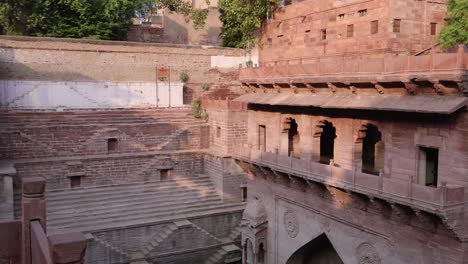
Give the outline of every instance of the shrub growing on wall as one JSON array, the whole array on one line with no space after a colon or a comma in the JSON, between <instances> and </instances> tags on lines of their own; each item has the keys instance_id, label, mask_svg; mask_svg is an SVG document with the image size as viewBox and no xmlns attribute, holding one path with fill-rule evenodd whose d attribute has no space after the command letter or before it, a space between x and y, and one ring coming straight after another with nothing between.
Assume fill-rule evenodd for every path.
<instances>
[{"instance_id":1,"label":"shrub growing on wall","mask_svg":"<svg viewBox=\"0 0 468 264\"><path fill-rule=\"evenodd\" d=\"M190 78L188 74L186 72L182 72L179 77L180 81L184 83L187 83L188 82Z\"/></svg>"},{"instance_id":2,"label":"shrub growing on wall","mask_svg":"<svg viewBox=\"0 0 468 264\"><path fill-rule=\"evenodd\" d=\"M442 29L439 40L443 48L448 48L452 47L456 44L468 44L468 0L449 0L448 5L448 9L447 13L446 18L447 23Z\"/></svg>"},{"instance_id":3,"label":"shrub growing on wall","mask_svg":"<svg viewBox=\"0 0 468 264\"><path fill-rule=\"evenodd\" d=\"M154 0L33 0L5 0L0 2L0 27L3 27L6 34L13 35L45 36L54 37L85 38L111 40L125 40L127 37L127 31L132 22L132 18L139 12L143 12L153 5Z\"/></svg>"},{"instance_id":4,"label":"shrub growing on wall","mask_svg":"<svg viewBox=\"0 0 468 264\"><path fill-rule=\"evenodd\" d=\"M201 100L199 99L192 101L192 110L195 118L201 118L202 113L201 104Z\"/></svg>"},{"instance_id":5,"label":"shrub growing on wall","mask_svg":"<svg viewBox=\"0 0 468 264\"><path fill-rule=\"evenodd\" d=\"M218 8L220 12L220 19L223 23L220 35L223 46L242 48L250 48L257 38L257 34L263 22L272 9L280 1L274 0L220 0L218 4Z\"/></svg>"}]
</instances>

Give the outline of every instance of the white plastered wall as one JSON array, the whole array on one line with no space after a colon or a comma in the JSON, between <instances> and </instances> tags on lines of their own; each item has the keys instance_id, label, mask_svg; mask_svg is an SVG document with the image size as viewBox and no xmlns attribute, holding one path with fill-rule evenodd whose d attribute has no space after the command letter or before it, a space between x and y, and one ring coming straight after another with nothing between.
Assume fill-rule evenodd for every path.
<instances>
[{"instance_id":1,"label":"white plastered wall","mask_svg":"<svg viewBox=\"0 0 468 264\"><path fill-rule=\"evenodd\" d=\"M47 109L66 108L129 108L152 107L178 107L183 106L183 83L177 82L178 83L148 82L88 82L64 81L0 80L0 104L2 107L19 108Z\"/></svg>"}]
</instances>

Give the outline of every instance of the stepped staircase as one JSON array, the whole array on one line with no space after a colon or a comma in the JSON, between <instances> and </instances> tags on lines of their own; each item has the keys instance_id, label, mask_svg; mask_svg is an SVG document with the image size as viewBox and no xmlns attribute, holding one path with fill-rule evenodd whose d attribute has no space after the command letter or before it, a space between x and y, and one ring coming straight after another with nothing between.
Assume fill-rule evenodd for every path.
<instances>
[{"instance_id":1,"label":"stepped staircase","mask_svg":"<svg viewBox=\"0 0 468 264\"><path fill-rule=\"evenodd\" d=\"M218 194L209 177L202 175L191 178L175 178L171 181L161 182L136 183L59 191L50 191L46 193L48 229L51 233L60 233L64 231L75 231L88 232L151 223L155 223L214 213L230 212L243 209L244 205L240 203L224 203Z\"/></svg>"},{"instance_id":2,"label":"stepped staircase","mask_svg":"<svg viewBox=\"0 0 468 264\"><path fill-rule=\"evenodd\" d=\"M204 124L204 120L193 118L192 108L182 107L180 108L144 109L108 110L76 110L72 112L64 111L65 112L46 111L42 112L36 111L2 111L0 114L0 123L2 128L9 127L54 127L58 126L62 127L67 126L98 126L142 124L160 123L181 124Z\"/></svg>"},{"instance_id":3,"label":"stepped staircase","mask_svg":"<svg viewBox=\"0 0 468 264\"><path fill-rule=\"evenodd\" d=\"M221 262L228 254L234 252L238 252L242 250L236 246L232 244L229 245L226 245L222 247L219 249L208 258L204 263L205 264L217 264L226 263L224 262L225 261Z\"/></svg>"},{"instance_id":4,"label":"stepped staircase","mask_svg":"<svg viewBox=\"0 0 468 264\"><path fill-rule=\"evenodd\" d=\"M88 240L92 239L94 242L100 245L111 252L112 260L115 263L123 263L127 262L130 258L130 255L125 252L124 252L119 248L115 247L109 243L103 240L98 237L91 234L86 234L87 240Z\"/></svg>"},{"instance_id":5,"label":"stepped staircase","mask_svg":"<svg viewBox=\"0 0 468 264\"><path fill-rule=\"evenodd\" d=\"M150 254L154 249L158 247L160 243L161 243L179 228L178 227L175 223L171 223L160 233L159 233L152 237L150 241L142 251L143 254L146 255Z\"/></svg>"}]
</instances>

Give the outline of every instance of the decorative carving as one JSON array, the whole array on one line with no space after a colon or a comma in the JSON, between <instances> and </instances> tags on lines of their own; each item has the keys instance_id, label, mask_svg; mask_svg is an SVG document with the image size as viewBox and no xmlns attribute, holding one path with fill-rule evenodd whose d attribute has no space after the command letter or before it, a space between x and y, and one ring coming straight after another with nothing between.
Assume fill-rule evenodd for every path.
<instances>
[{"instance_id":1,"label":"decorative carving","mask_svg":"<svg viewBox=\"0 0 468 264\"><path fill-rule=\"evenodd\" d=\"M335 85L331 83L327 83L328 87L331 91L333 93L335 93L337 90L337 86L335 86Z\"/></svg>"},{"instance_id":2,"label":"decorative carving","mask_svg":"<svg viewBox=\"0 0 468 264\"><path fill-rule=\"evenodd\" d=\"M382 85L375 83L374 82L374 86L376 90L377 90L379 94L384 94L385 90L385 89Z\"/></svg>"},{"instance_id":3,"label":"decorative carving","mask_svg":"<svg viewBox=\"0 0 468 264\"><path fill-rule=\"evenodd\" d=\"M299 190L303 192L305 191L307 186L305 182L305 180L301 179L301 178L289 175L290 182L290 186L291 188Z\"/></svg>"},{"instance_id":4,"label":"decorative carving","mask_svg":"<svg viewBox=\"0 0 468 264\"><path fill-rule=\"evenodd\" d=\"M283 220L284 222L284 226L286 231L291 238L295 238L298 235L299 231L299 224L296 214L291 210L289 209L285 212Z\"/></svg>"},{"instance_id":5,"label":"decorative carving","mask_svg":"<svg viewBox=\"0 0 468 264\"><path fill-rule=\"evenodd\" d=\"M359 245L356 250L358 261L359 264L379 264L381 263L381 259L375 247L370 244L366 242Z\"/></svg>"},{"instance_id":6,"label":"decorative carving","mask_svg":"<svg viewBox=\"0 0 468 264\"><path fill-rule=\"evenodd\" d=\"M416 93L417 88L418 90L418 85L414 83L410 82L404 82L405 88L407 90L408 94L413 95L417 94Z\"/></svg>"}]
</instances>

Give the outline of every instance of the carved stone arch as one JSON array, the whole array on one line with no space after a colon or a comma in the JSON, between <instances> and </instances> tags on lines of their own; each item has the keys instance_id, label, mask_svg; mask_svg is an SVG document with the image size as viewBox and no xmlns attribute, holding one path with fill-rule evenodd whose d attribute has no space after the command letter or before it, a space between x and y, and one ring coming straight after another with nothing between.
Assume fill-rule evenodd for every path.
<instances>
[{"instance_id":1,"label":"carved stone arch","mask_svg":"<svg viewBox=\"0 0 468 264\"><path fill-rule=\"evenodd\" d=\"M313 131L313 142L312 159L318 162L329 164L334 157L335 152L335 148L334 141L336 137L336 129L333 125L333 123L325 119L318 121Z\"/></svg>"},{"instance_id":2,"label":"carved stone arch","mask_svg":"<svg viewBox=\"0 0 468 264\"><path fill-rule=\"evenodd\" d=\"M304 245L291 255L285 264L311 264L315 263L334 264L342 264L344 263L332 244L326 235L327 234L322 234Z\"/></svg>"},{"instance_id":3,"label":"carved stone arch","mask_svg":"<svg viewBox=\"0 0 468 264\"><path fill-rule=\"evenodd\" d=\"M357 133L354 147L353 160L354 160L355 168L359 171L378 175L380 171L383 171L384 167L385 143L384 145L382 134L377 125L372 123L363 123Z\"/></svg>"},{"instance_id":4,"label":"carved stone arch","mask_svg":"<svg viewBox=\"0 0 468 264\"><path fill-rule=\"evenodd\" d=\"M262 240L262 242L259 242L259 244L257 252L257 264L261 264L265 263L265 255L266 253L265 244Z\"/></svg>"},{"instance_id":5,"label":"carved stone arch","mask_svg":"<svg viewBox=\"0 0 468 264\"><path fill-rule=\"evenodd\" d=\"M260 252L260 245L263 244L265 250L266 246L266 241L268 220L267 213L266 209L261 200L256 197L249 201L245 209L243 214L241 223L242 227L242 246L244 259L244 263L249 263L253 264L258 263L258 255ZM252 245L252 249L249 248L249 243L253 244Z\"/></svg>"}]
</instances>

